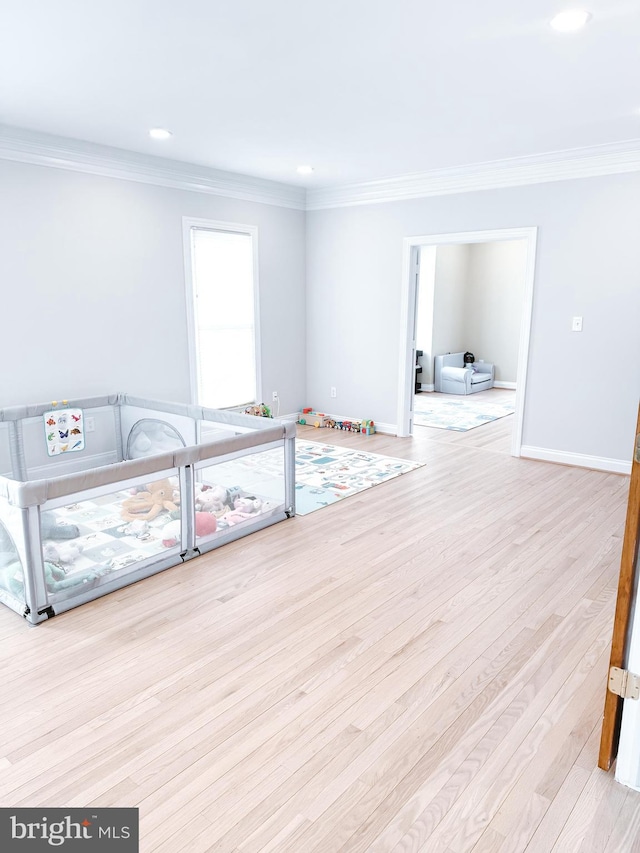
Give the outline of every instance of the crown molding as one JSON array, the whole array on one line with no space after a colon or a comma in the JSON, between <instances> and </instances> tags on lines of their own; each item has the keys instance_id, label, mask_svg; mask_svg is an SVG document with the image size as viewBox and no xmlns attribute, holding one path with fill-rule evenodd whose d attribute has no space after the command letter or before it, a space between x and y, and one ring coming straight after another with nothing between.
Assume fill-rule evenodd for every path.
<instances>
[{"instance_id":1,"label":"crown molding","mask_svg":"<svg viewBox=\"0 0 640 853\"><path fill-rule=\"evenodd\" d=\"M4 125L0 125L0 159L46 166L85 173L301 210L317 210L430 197L640 171L640 139L467 165L327 188L310 189L230 172Z\"/></svg>"},{"instance_id":2,"label":"crown molding","mask_svg":"<svg viewBox=\"0 0 640 853\"><path fill-rule=\"evenodd\" d=\"M0 159L46 166L114 178L290 208L304 210L306 194L304 188L239 174L81 141L0 125Z\"/></svg>"},{"instance_id":3,"label":"crown molding","mask_svg":"<svg viewBox=\"0 0 640 853\"><path fill-rule=\"evenodd\" d=\"M395 201L528 185L549 182L640 171L640 138L621 142L552 152L543 154L474 164L378 180L307 191L307 211Z\"/></svg>"}]
</instances>

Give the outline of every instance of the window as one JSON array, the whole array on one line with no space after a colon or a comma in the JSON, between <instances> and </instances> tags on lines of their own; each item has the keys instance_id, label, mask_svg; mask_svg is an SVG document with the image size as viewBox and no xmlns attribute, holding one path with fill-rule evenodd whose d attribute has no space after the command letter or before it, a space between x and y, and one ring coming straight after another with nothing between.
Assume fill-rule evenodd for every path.
<instances>
[{"instance_id":1,"label":"window","mask_svg":"<svg viewBox=\"0 0 640 853\"><path fill-rule=\"evenodd\" d=\"M255 228L221 223L194 224L192 220L185 220L185 231L188 236L187 281L192 309L191 336L191 362L192 382L196 404L217 408L243 406L256 401L258 388L256 319L257 289L255 280L257 232Z\"/></svg>"}]
</instances>

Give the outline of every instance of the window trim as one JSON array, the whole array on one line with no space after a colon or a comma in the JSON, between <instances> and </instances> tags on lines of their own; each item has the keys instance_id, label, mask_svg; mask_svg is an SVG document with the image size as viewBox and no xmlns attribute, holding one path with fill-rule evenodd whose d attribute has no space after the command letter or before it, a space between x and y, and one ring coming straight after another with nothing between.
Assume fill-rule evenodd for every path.
<instances>
[{"instance_id":1,"label":"window trim","mask_svg":"<svg viewBox=\"0 0 640 853\"><path fill-rule=\"evenodd\" d=\"M190 402L198 406L198 373L196 351L197 336L196 325L195 290L193 272L193 254L192 229L237 233L252 236L254 299L254 358L256 389L256 403L262 400L261 342L258 261L258 226L182 216L183 236L183 253L184 257L187 333L189 367Z\"/></svg>"}]
</instances>

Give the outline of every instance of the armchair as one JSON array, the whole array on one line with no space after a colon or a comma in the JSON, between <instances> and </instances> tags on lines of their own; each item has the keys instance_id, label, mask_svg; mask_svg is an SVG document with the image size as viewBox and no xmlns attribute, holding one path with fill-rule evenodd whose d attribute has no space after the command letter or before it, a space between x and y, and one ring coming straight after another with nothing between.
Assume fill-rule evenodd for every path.
<instances>
[{"instance_id":1,"label":"armchair","mask_svg":"<svg viewBox=\"0 0 640 853\"><path fill-rule=\"evenodd\" d=\"M493 388L495 371L494 365L486 362L474 362L472 366L464 366L464 353L451 353L445 355L435 356L434 383L434 390L439 392L461 395L465 395Z\"/></svg>"}]
</instances>

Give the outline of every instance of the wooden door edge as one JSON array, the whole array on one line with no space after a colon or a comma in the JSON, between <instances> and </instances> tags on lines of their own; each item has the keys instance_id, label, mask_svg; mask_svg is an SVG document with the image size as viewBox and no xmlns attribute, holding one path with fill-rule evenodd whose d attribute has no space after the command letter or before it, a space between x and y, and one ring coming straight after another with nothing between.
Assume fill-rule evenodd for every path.
<instances>
[{"instance_id":1,"label":"wooden door edge","mask_svg":"<svg viewBox=\"0 0 640 853\"><path fill-rule=\"evenodd\" d=\"M634 443L633 458L621 561L611 649L610 666L625 668L626 662L630 617L635 589L635 578L637 563L640 516L640 405ZM598 763L598 767L608 771L617 755L623 702L621 698L606 689Z\"/></svg>"}]
</instances>

